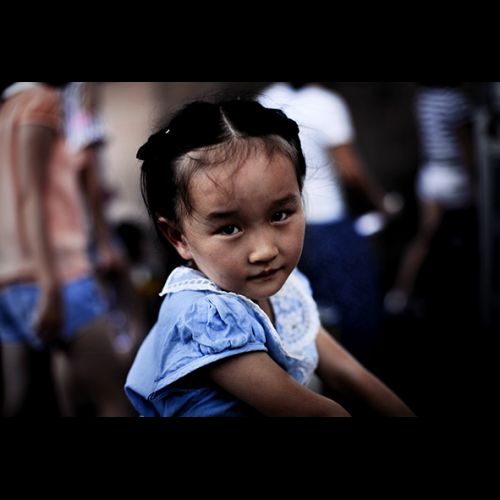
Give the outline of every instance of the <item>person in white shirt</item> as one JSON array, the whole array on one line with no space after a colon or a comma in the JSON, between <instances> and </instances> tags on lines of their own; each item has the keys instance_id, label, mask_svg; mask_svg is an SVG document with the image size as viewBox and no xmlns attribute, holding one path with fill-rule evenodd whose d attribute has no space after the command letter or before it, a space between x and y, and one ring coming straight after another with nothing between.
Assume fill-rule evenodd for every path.
<instances>
[{"instance_id":1,"label":"person in white shirt","mask_svg":"<svg viewBox=\"0 0 500 500\"><path fill-rule=\"evenodd\" d=\"M394 197L388 196L368 173L354 145L355 135L349 110L343 98L320 83L304 82L277 82L262 91L257 99L265 106L280 109L299 124L300 138L308 167L304 190L307 229L303 253L299 266L311 281L313 292L319 306L323 322L336 330L341 342L365 362L370 360L376 347L382 316L382 296L377 277L377 263L369 241L355 231L354 222L349 214L344 193L345 187L352 186L361 190L377 210L385 215L394 215L399 208Z\"/></svg>"}]
</instances>

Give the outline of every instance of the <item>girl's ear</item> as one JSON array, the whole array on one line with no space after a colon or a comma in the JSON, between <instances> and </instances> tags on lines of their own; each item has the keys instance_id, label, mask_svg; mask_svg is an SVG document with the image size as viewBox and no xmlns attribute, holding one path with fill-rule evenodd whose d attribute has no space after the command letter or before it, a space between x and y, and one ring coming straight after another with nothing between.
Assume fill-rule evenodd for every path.
<instances>
[{"instance_id":1,"label":"girl's ear","mask_svg":"<svg viewBox=\"0 0 500 500\"><path fill-rule=\"evenodd\" d=\"M189 246L181 230L171 221L163 217L158 217L158 224L163 235L176 250L181 257L185 260L189 260L193 259Z\"/></svg>"}]
</instances>

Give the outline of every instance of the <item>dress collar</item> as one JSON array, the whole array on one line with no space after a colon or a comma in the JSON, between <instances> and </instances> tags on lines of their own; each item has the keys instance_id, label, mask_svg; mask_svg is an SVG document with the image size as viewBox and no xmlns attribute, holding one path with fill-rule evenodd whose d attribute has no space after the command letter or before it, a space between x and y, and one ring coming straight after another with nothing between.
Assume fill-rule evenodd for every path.
<instances>
[{"instance_id":1,"label":"dress collar","mask_svg":"<svg viewBox=\"0 0 500 500\"><path fill-rule=\"evenodd\" d=\"M282 330L286 331L288 338L297 324L297 311L303 311L308 314L304 317L307 321L302 321L300 327L307 333L300 336L299 341L293 341L294 346L286 347L280 335L268 316L260 306L247 297L231 292L224 291L200 272L185 266L181 266L174 269L167 279L159 296L184 291L209 291L236 297L245 302L251 308L267 327L267 330L281 350L290 358L301 360L305 355L301 348L314 339L319 328L317 317L316 306L311 297L302 291L304 286L300 284L300 279L292 273L282 288L269 299L275 315L282 325ZM288 323L292 323L292 327L288 327Z\"/></svg>"},{"instance_id":2,"label":"dress collar","mask_svg":"<svg viewBox=\"0 0 500 500\"><path fill-rule=\"evenodd\" d=\"M159 296L162 296L168 294L188 290L203 290L219 292L224 292L219 287L200 272L185 266L181 266L174 269L167 279L165 284Z\"/></svg>"}]
</instances>

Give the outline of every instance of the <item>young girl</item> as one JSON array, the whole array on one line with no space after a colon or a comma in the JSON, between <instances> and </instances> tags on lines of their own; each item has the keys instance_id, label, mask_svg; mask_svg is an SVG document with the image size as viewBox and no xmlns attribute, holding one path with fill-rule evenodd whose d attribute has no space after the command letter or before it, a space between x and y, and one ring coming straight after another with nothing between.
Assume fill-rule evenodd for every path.
<instances>
[{"instance_id":1,"label":"young girl","mask_svg":"<svg viewBox=\"0 0 500 500\"><path fill-rule=\"evenodd\" d=\"M306 386L315 371L327 387L348 400L352 397L363 402L372 410L384 415L409 416L414 414L397 396L346 352L320 325L318 314L307 280L296 268L302 249L305 225L301 194L306 169L296 123L279 110L268 109L253 101L236 100L217 103L195 102L182 109L167 126L151 136L137 153L142 161L142 186L144 198L156 228L185 262L171 273L162 292L165 297L157 322L143 343L129 372L125 391L141 416L349 416L349 412L337 402L312 391Z\"/></svg>"}]
</instances>

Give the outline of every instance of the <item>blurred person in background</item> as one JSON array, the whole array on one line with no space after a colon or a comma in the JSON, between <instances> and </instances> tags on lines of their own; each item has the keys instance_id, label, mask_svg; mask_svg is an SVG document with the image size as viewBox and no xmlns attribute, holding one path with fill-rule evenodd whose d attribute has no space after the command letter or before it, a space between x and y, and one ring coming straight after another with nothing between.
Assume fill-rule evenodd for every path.
<instances>
[{"instance_id":1,"label":"blurred person in background","mask_svg":"<svg viewBox=\"0 0 500 500\"><path fill-rule=\"evenodd\" d=\"M29 349L48 350L57 357L63 355L67 358L72 380L82 385L94 402L97 416L129 415L131 409L122 392L118 360L110 331L114 327L108 315L108 304L97 281L89 254L90 228L95 228L98 267L106 271L123 267L123 259L112 242L103 217L101 191L92 153L83 147L78 155L66 139L63 119L63 100L60 90L66 82L4 82L0 109L0 260L0 337L2 344L4 415L11 416L22 414L29 382ZM62 415L74 415L71 398L62 397L60 403ZM64 390L67 381L61 380L61 370L55 369L54 378L61 395L69 396Z\"/></svg>"},{"instance_id":2,"label":"blurred person in background","mask_svg":"<svg viewBox=\"0 0 500 500\"><path fill-rule=\"evenodd\" d=\"M369 174L355 146L355 133L348 107L344 99L320 82L277 82L262 91L258 98L261 103L269 107L279 108L299 124L301 141L308 168L304 189L304 195L307 225L303 253L298 266L310 279L315 299L318 304L323 322L338 335L342 344L368 366L374 360L381 341L380 335L382 320L382 293L379 282L377 260L371 244L350 215L345 196L345 190L354 188L361 192L379 214L376 224L380 225L380 220L397 214L401 208L399 196L392 194L387 194Z\"/></svg>"},{"instance_id":3,"label":"blurred person in background","mask_svg":"<svg viewBox=\"0 0 500 500\"><path fill-rule=\"evenodd\" d=\"M96 277L105 297L108 309L107 316L114 327L105 330L110 336L119 361L119 377L124 378L146 329L143 306L132 279L130 254L119 233L101 215L94 219L97 223L90 230L90 255L96 271ZM65 135L69 153L73 155L73 161L95 172L96 183L91 190L96 192L91 201L96 206L91 210L97 214L105 214L107 206L114 194L107 177L104 150L108 142L105 125L101 115L99 86L97 82L69 82L62 91ZM65 356L56 354L55 359L59 374L58 379L66 382L62 387L61 395L65 400L74 399L70 406L81 412L92 405L91 398L86 396L84 387L79 387L78 381L73 380L70 360ZM99 249L99 242L112 239L112 265L108 265L106 256ZM125 260L120 253L126 255ZM120 249L118 253L116 247Z\"/></svg>"},{"instance_id":4,"label":"blurred person in background","mask_svg":"<svg viewBox=\"0 0 500 500\"><path fill-rule=\"evenodd\" d=\"M386 295L384 303L388 314L401 314L407 311L421 269L428 256L434 238L442 225L445 214L473 206L477 183L474 162L473 137L473 110L471 102L461 82L420 82L415 103L415 111L420 140L421 156L421 164L416 181L416 193L420 208L419 226L416 235L410 242L403 256L392 288Z\"/></svg>"},{"instance_id":5,"label":"blurred person in background","mask_svg":"<svg viewBox=\"0 0 500 500\"><path fill-rule=\"evenodd\" d=\"M131 264L134 260L135 254L129 247L141 244L141 234L135 234L127 239L123 237L119 227L115 227L111 224L95 226L92 234L91 253L94 260L103 258L98 251L98 241L107 238L106 233L110 232L113 239L113 252L116 245L126 256L125 260L118 256L117 265L103 267L97 262L98 277L106 292L107 298L112 308L112 312L117 328L113 338L117 352L124 356L124 360L131 361L130 357L144 333L144 311L141 307L141 300L134 286ZM101 191L101 196L96 198L97 205L94 211L99 214L106 213L107 206L115 194L113 188L109 186L109 176L106 175L108 166L104 160L103 150L106 146L108 141L104 122L101 116L99 90L96 82L70 82L63 90L65 133L69 148L75 156L75 161L88 165L96 172L97 184L94 189ZM105 234L99 237L99 232Z\"/></svg>"}]
</instances>

